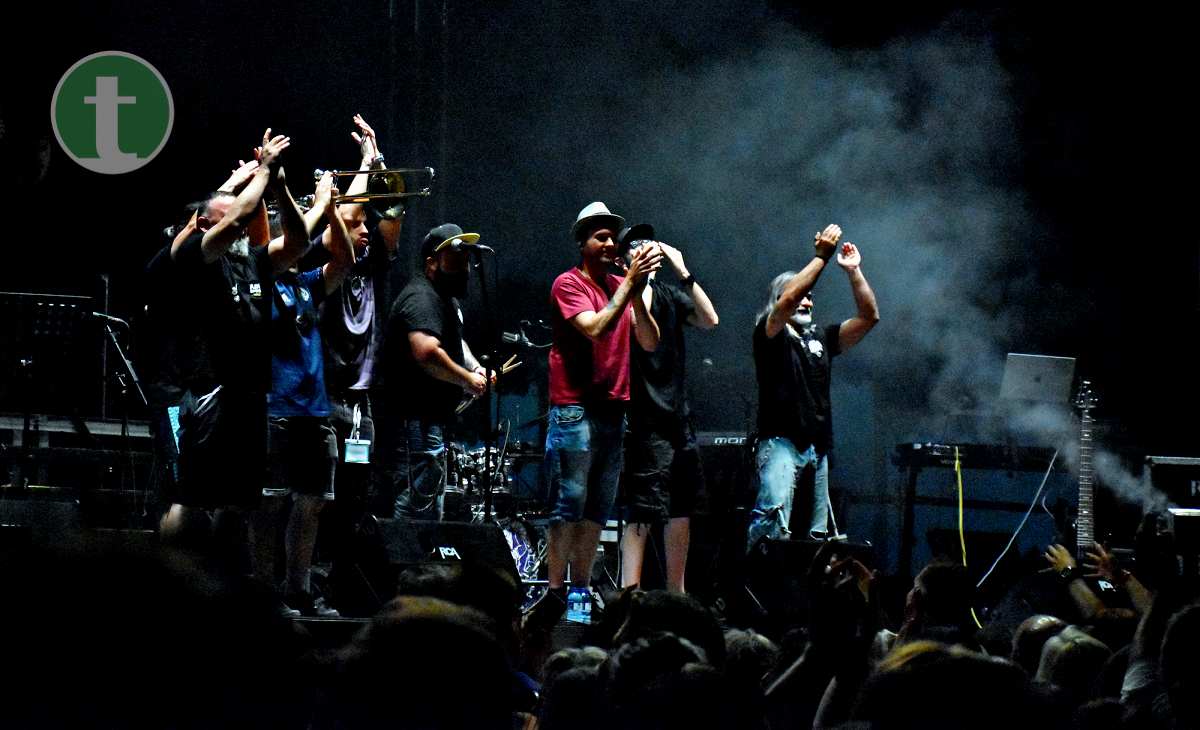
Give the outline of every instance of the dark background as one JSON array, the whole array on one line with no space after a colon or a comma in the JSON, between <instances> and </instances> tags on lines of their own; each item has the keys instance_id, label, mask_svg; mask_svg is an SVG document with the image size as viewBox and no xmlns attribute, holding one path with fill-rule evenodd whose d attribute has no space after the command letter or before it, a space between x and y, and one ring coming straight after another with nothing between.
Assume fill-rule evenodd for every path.
<instances>
[{"instance_id":1,"label":"dark background","mask_svg":"<svg viewBox=\"0 0 1200 730\"><path fill-rule=\"evenodd\" d=\"M549 283L577 259L567 232L578 210L595 199L679 246L721 313L719 330L691 335L688 355L700 429L746 431L755 398L749 347L752 324L772 275L807 262L813 231L837 221L864 253L863 270L878 294L884 321L855 351L835 362L835 487L859 495L885 492L895 473L886 455L900 441L1013 439L1011 424L991 416L1006 351L1072 356L1100 393L1101 441L1112 456L1102 477L1137 500L1142 455L1200 453L1192 416L1200 402L1193 351L1200 315L1200 264L1191 211L1193 148L1182 17L1149 4L1119 13L1094 6L989 8L946 3L881 9L870 3L738 2L706 8L687 2L363 2L50 6L50 31L10 26L29 46L9 45L0 132L6 219L1 290L88 294L127 319L139 308L140 271L186 203L218 184L270 126L294 140L285 160L295 195L305 194L312 167L354 168L351 116L357 111L376 127L390 164L438 168L437 194L413 208L403 237L407 259L428 226L451 219L497 248L498 295L487 313L471 295L472 344L483 351L486 323L511 330L520 319L547 319ZM60 151L49 127L50 96L61 73L86 54L112 49L135 53L155 65L171 87L175 105L174 132L163 151L143 169L113 179L83 170ZM816 286L818 321L848 317L854 309L842 272L831 269ZM1064 446L1075 427L1060 415L1047 415L1020 438ZM88 412L100 411L99 374L80 363ZM0 409L15 410L9 388Z\"/></svg>"}]
</instances>

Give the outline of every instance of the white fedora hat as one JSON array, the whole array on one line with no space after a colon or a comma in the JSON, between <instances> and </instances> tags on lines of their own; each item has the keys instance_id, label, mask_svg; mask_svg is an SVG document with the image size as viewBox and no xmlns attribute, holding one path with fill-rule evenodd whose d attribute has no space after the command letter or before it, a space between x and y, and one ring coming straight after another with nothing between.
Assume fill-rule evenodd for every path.
<instances>
[{"instance_id":1,"label":"white fedora hat","mask_svg":"<svg viewBox=\"0 0 1200 730\"><path fill-rule=\"evenodd\" d=\"M624 226L624 217L611 213L604 203L598 201L590 204L583 208L579 213L576 220L571 229L572 238L578 241L581 230L594 229L598 226L611 228L614 234Z\"/></svg>"}]
</instances>

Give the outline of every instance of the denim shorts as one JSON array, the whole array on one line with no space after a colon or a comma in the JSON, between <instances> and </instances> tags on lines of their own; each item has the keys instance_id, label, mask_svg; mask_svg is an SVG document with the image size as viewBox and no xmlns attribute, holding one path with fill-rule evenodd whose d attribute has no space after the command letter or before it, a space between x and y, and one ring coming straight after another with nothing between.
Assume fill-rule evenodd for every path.
<instances>
[{"instance_id":1,"label":"denim shorts","mask_svg":"<svg viewBox=\"0 0 1200 730\"><path fill-rule=\"evenodd\" d=\"M623 461L623 441L626 424L625 402L610 402L605 404L584 406L576 404L556 406L550 408L543 473L548 481L550 522L576 522L587 520L604 525L607 521L616 497Z\"/></svg>"}]
</instances>

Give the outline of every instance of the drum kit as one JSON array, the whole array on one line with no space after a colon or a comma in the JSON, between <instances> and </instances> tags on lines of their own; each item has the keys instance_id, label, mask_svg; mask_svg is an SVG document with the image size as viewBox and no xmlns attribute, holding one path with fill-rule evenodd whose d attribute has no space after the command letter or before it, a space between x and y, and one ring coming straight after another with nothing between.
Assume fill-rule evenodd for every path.
<instances>
[{"instance_id":1,"label":"drum kit","mask_svg":"<svg viewBox=\"0 0 1200 730\"><path fill-rule=\"evenodd\" d=\"M526 594L524 603L531 604L541 594L546 553L546 532L548 523L544 500L539 495L539 466L543 456L542 451L534 445L515 442L504 448L492 447L490 457L494 470L491 481L492 513L497 524L501 527ZM457 442L447 441L445 452L445 519L472 522L484 522L487 518L486 493L489 447L470 448Z\"/></svg>"}]
</instances>

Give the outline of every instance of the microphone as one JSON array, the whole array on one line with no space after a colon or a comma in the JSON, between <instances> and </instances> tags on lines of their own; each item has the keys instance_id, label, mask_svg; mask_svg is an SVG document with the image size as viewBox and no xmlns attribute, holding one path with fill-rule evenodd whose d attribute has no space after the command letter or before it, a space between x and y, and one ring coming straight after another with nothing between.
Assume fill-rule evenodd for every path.
<instances>
[{"instance_id":1,"label":"microphone","mask_svg":"<svg viewBox=\"0 0 1200 730\"><path fill-rule=\"evenodd\" d=\"M129 323L122 319L99 312L90 312L91 317L105 321L109 323L118 324L127 329L131 328L130 327Z\"/></svg>"},{"instance_id":2,"label":"microphone","mask_svg":"<svg viewBox=\"0 0 1200 730\"><path fill-rule=\"evenodd\" d=\"M474 244L465 244L460 241L455 241L450 244L450 248L455 251L467 250L466 251L476 250L484 252L494 253L495 251L492 247L485 245L476 243Z\"/></svg>"}]
</instances>

